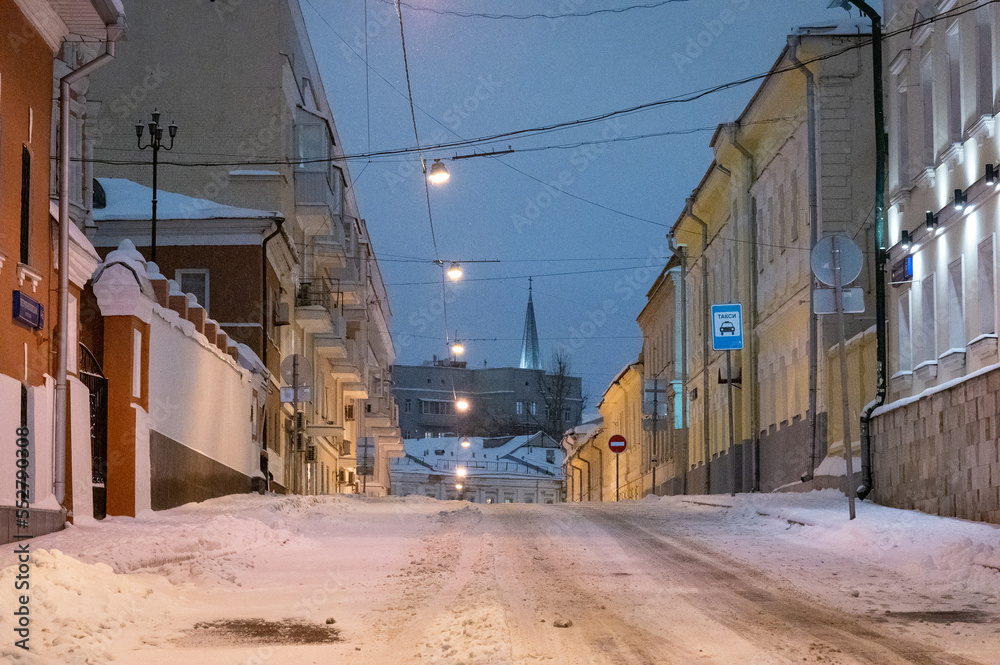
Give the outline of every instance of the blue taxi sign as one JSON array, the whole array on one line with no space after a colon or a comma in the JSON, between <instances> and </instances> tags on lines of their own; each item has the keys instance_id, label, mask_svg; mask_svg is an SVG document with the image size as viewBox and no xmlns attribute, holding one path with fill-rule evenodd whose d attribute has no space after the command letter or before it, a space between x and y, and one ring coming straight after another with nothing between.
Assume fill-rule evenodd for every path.
<instances>
[{"instance_id":1,"label":"blue taxi sign","mask_svg":"<svg viewBox=\"0 0 1000 665\"><path fill-rule=\"evenodd\" d=\"M714 350L741 350L744 345L743 339L742 308L740 303L711 305L711 318Z\"/></svg>"}]
</instances>

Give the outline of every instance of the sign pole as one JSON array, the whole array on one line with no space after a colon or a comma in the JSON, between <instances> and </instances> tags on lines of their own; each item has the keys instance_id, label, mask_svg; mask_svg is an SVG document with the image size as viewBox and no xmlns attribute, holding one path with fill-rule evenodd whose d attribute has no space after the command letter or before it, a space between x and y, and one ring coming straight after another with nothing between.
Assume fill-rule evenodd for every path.
<instances>
[{"instance_id":1,"label":"sign pole","mask_svg":"<svg viewBox=\"0 0 1000 665\"><path fill-rule=\"evenodd\" d=\"M616 503L621 499L619 499L620 493L620 473L619 464L620 454L616 454Z\"/></svg>"},{"instance_id":2,"label":"sign pole","mask_svg":"<svg viewBox=\"0 0 1000 665\"><path fill-rule=\"evenodd\" d=\"M736 495L737 482L739 474L739 470L736 463L735 452L734 417L733 398L732 375L731 350L726 350L728 406L729 426L729 449L730 461L732 469L732 488L731 497Z\"/></svg>"},{"instance_id":3,"label":"sign pole","mask_svg":"<svg viewBox=\"0 0 1000 665\"><path fill-rule=\"evenodd\" d=\"M841 278L840 253L836 237L834 236L832 258L839 343L839 362L840 366L843 418L844 454L846 465L846 491L848 498L850 520L855 519L855 488L853 474L853 458L850 433L849 400L847 385L848 372L846 359L844 314L843 307L843 291Z\"/></svg>"}]
</instances>

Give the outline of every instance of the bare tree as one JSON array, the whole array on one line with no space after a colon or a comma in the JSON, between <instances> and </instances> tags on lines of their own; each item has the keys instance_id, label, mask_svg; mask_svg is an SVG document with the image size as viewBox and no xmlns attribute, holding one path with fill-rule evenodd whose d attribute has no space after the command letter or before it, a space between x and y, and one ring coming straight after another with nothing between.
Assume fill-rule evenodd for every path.
<instances>
[{"instance_id":1,"label":"bare tree","mask_svg":"<svg viewBox=\"0 0 1000 665\"><path fill-rule=\"evenodd\" d=\"M549 372L539 375L539 387L545 403L545 420L544 431L550 436L558 441L567 429L577 424L571 405L570 399L574 382L570 374L570 360L568 354L565 350L559 349L552 354Z\"/></svg>"}]
</instances>

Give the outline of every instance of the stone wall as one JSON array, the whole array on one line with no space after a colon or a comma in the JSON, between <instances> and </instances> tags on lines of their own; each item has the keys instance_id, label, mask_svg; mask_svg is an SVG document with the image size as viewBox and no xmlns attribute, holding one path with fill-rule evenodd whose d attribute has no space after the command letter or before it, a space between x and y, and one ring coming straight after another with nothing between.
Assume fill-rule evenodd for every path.
<instances>
[{"instance_id":1,"label":"stone wall","mask_svg":"<svg viewBox=\"0 0 1000 665\"><path fill-rule=\"evenodd\" d=\"M904 509L915 509L927 513L1000 524L1000 415L997 408L1000 391L1000 369L995 369L973 375L958 383L914 399L903 400L879 409L873 423L873 449L874 499L881 504Z\"/></svg>"}]
</instances>

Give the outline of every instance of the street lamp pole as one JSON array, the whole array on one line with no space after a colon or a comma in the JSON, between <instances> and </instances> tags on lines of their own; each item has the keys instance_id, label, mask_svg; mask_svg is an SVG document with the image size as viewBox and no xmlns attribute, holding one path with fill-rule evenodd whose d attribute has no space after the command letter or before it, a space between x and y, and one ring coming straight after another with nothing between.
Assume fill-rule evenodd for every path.
<instances>
[{"instance_id":1,"label":"street lamp pole","mask_svg":"<svg viewBox=\"0 0 1000 665\"><path fill-rule=\"evenodd\" d=\"M170 141L169 146L163 144L163 127L159 125L160 113L154 107L148 127L150 136L147 145L142 144L144 126L141 122L135 125L138 149L142 150L150 148L153 153L152 207L151 224L151 242L150 261L156 262L156 236L157 214L157 187L158 153L160 149L171 151L179 127L172 121L167 128Z\"/></svg>"}]
</instances>

